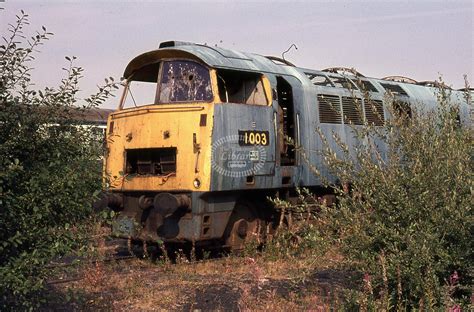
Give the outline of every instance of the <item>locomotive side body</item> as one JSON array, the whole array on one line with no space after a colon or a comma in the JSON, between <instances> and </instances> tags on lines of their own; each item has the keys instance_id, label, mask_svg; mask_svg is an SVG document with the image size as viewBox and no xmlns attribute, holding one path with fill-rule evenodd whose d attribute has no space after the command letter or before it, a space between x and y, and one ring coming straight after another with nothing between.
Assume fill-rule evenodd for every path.
<instances>
[{"instance_id":1,"label":"locomotive side body","mask_svg":"<svg viewBox=\"0 0 474 312\"><path fill-rule=\"evenodd\" d=\"M239 249L248 238L272 231L279 217L277 211L266 203L266 196L287 197L297 187L308 187L325 196L331 192L323 188L320 176L315 175L309 164L314 165L324 178L337 182L328 172L317 152L323 146L317 128L330 140L334 131L352 150L356 143L351 127L362 126L365 121L381 126L389 116L384 103L384 95L388 91L396 94L397 99L409 105L432 110L436 105L436 89L420 86L362 77L363 91L355 79L338 74L299 68L286 64L278 64L268 57L200 45L167 41L160 45L160 49L143 54L131 61L124 73L127 83L119 110L109 116L105 176L109 184L108 206L119 213L113 229L117 235L152 241L211 243L223 244ZM136 103L131 85L138 81L152 86L145 102ZM460 111L461 122L469 122L468 109L465 104ZM462 103L462 97L460 92L453 92L453 100ZM124 107L127 98L132 98L134 106L128 108ZM364 95L365 91L370 95L369 101ZM386 147L379 145L382 154Z\"/></svg>"}]
</instances>

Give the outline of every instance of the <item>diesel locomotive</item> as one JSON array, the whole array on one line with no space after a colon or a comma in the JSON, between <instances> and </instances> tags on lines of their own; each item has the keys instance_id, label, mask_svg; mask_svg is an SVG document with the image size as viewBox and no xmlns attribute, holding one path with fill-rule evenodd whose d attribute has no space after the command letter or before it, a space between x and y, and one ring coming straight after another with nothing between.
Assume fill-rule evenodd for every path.
<instances>
[{"instance_id":1,"label":"diesel locomotive","mask_svg":"<svg viewBox=\"0 0 474 312\"><path fill-rule=\"evenodd\" d=\"M175 41L162 42L158 49L137 56L128 64L123 75L126 80L123 94L118 109L109 115L107 126L107 142L104 172L108 185L107 206L118 212L113 231L120 236L147 241L190 242L197 244L218 244L239 250L248 239L270 232L275 227L279 212L265 200L269 196L288 198L297 187L308 187L322 196L331 191L322 187L322 178L333 179L317 153L311 153L323 147L315 128L330 136L334 130L350 147L355 144L351 128L369 122L381 127L389 116L384 98L388 92L409 107L420 106L431 109L437 105L436 88L427 83L420 85L399 77L383 79L368 78L354 71L350 74L340 72L337 68L322 71L300 68L283 59L224 49L219 47ZM460 103L459 118L461 123L470 123L470 111L462 92L452 91L452 101ZM315 175L308 163L318 168L320 175ZM296 146L307 152L305 161Z\"/></svg>"}]
</instances>

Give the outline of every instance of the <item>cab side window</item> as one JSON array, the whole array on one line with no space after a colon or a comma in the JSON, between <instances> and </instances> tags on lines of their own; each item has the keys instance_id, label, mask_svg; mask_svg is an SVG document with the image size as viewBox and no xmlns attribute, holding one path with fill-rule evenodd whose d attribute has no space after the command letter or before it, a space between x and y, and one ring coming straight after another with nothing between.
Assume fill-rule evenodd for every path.
<instances>
[{"instance_id":1,"label":"cab side window","mask_svg":"<svg viewBox=\"0 0 474 312\"><path fill-rule=\"evenodd\" d=\"M262 75L257 73L247 72L242 72L227 70L220 70L217 72L219 93L220 97L223 102L236 103L255 105L268 105L268 101L262 80Z\"/></svg>"}]
</instances>

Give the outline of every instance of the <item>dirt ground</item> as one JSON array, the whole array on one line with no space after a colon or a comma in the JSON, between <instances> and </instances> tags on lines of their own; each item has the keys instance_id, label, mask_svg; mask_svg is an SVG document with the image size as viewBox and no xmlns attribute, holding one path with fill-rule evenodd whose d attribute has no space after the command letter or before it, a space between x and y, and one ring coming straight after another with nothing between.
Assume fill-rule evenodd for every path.
<instances>
[{"instance_id":1,"label":"dirt ground","mask_svg":"<svg viewBox=\"0 0 474 312\"><path fill-rule=\"evenodd\" d=\"M243 310L266 311L298 311L302 310L327 311L340 306L342 293L353 286L350 273L337 269L338 257L334 255L294 257L272 260L263 254L256 253L251 256L228 256L197 262L191 262L184 257L178 257L175 263L135 258L117 261L93 261L86 264L64 268L56 271L49 282L50 301L45 305L45 310L68 311L159 311L165 310L180 311L239 311Z\"/></svg>"}]
</instances>

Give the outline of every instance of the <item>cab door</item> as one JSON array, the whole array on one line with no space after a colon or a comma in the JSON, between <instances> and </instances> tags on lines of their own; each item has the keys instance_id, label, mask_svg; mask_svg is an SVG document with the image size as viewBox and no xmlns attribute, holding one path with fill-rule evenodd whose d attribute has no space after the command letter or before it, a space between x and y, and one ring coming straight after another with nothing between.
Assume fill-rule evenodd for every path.
<instances>
[{"instance_id":1,"label":"cab door","mask_svg":"<svg viewBox=\"0 0 474 312\"><path fill-rule=\"evenodd\" d=\"M288 81L281 77L277 77L277 93L278 97L277 126L277 138L279 154L279 166L296 166L296 157L295 144L297 143L296 130L296 120L294 110L294 104L292 88Z\"/></svg>"}]
</instances>

